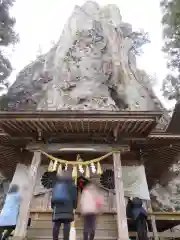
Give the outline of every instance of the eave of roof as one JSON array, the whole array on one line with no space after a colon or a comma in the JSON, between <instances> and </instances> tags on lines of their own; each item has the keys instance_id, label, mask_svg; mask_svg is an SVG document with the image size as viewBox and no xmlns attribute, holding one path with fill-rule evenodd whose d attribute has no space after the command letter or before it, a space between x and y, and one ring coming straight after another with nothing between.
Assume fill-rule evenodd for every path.
<instances>
[{"instance_id":1,"label":"eave of roof","mask_svg":"<svg viewBox=\"0 0 180 240\"><path fill-rule=\"evenodd\" d=\"M70 110L72 111L63 110L61 111L26 111L16 112L4 111L0 111L0 119L23 119L31 119L33 118L38 119L47 118L45 119L59 118L63 119L64 118L75 118L77 119L82 117L83 118L95 118L99 119L103 117L110 118L114 117L115 118L129 118L131 117L140 119L141 118L154 118L158 119L162 116L163 112L159 111L106 111L102 110L92 111L84 111L80 110L78 111Z\"/></svg>"}]
</instances>

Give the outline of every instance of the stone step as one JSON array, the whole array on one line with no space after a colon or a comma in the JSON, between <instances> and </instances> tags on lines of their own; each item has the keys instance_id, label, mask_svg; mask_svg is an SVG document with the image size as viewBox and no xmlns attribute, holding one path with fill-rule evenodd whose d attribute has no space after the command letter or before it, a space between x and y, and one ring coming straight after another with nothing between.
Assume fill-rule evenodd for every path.
<instances>
[{"instance_id":1,"label":"stone step","mask_svg":"<svg viewBox=\"0 0 180 240\"><path fill-rule=\"evenodd\" d=\"M42 240L40 239L45 240L53 240L52 237L52 236L45 237L43 236L41 237L32 237L34 238L30 237L27 237L27 240ZM95 236L95 240L117 240L117 237L113 237L109 236L105 237L101 237ZM76 237L76 240L83 240L83 237ZM59 237L59 240L63 240L63 237Z\"/></svg>"},{"instance_id":2,"label":"stone step","mask_svg":"<svg viewBox=\"0 0 180 240\"><path fill-rule=\"evenodd\" d=\"M52 214L50 213L45 213L41 214L37 214L31 215L32 218L31 225L28 231L27 235L27 239L30 240L39 240L43 239L48 240L52 239L52 229L53 225L52 220ZM116 215L110 214L102 214L104 215L99 215L97 218L97 224L96 235L95 240L116 240L117 238L117 226ZM83 217L80 215L76 214L75 219L76 232L77 240L81 240L83 237ZM60 235L60 236L59 240L61 240L63 236L62 235L63 232L61 228Z\"/></svg>"},{"instance_id":3,"label":"stone step","mask_svg":"<svg viewBox=\"0 0 180 240\"><path fill-rule=\"evenodd\" d=\"M27 235L27 237L33 238L36 237L49 237L47 236L51 237L52 235L52 229L45 229L41 230L33 229L29 229ZM96 231L96 236L99 237L103 237L101 238L108 236L113 237L117 237L117 231L113 229L112 230L98 229ZM77 237L82 237L83 235L83 229L76 229L76 233ZM60 237L61 237L63 233L62 228L60 231Z\"/></svg>"},{"instance_id":4,"label":"stone step","mask_svg":"<svg viewBox=\"0 0 180 240\"><path fill-rule=\"evenodd\" d=\"M53 224L52 221L47 221L39 220L35 220L37 221L32 221L31 224L31 228L43 229L46 228L52 228ZM108 221L110 222L104 221L105 222L98 220L96 224L96 227L99 228L111 229L112 228L116 229L117 228L117 224L116 221ZM83 221L81 220L77 221L75 221L76 228L77 227L83 227Z\"/></svg>"},{"instance_id":5,"label":"stone step","mask_svg":"<svg viewBox=\"0 0 180 240\"><path fill-rule=\"evenodd\" d=\"M35 220L51 221L52 219L52 214L45 214L35 215L36 214L32 215L31 216L32 221ZM99 215L97 218L98 221L101 221L102 220L106 222L112 221L116 221L116 215L112 215L102 214L104 215ZM78 220L76 221L83 220L83 217L80 215L75 215L75 219Z\"/></svg>"}]
</instances>

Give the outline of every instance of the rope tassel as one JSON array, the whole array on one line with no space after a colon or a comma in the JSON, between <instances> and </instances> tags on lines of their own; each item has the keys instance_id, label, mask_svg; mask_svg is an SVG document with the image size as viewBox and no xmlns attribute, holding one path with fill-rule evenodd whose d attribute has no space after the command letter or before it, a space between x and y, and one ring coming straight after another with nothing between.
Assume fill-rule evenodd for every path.
<instances>
[{"instance_id":1,"label":"rope tassel","mask_svg":"<svg viewBox=\"0 0 180 240\"><path fill-rule=\"evenodd\" d=\"M60 175L61 175L62 171L62 164L59 164L57 171L57 174Z\"/></svg>"},{"instance_id":2,"label":"rope tassel","mask_svg":"<svg viewBox=\"0 0 180 240\"><path fill-rule=\"evenodd\" d=\"M102 169L100 163L98 161L97 166L97 174L101 175L102 173Z\"/></svg>"},{"instance_id":3,"label":"rope tassel","mask_svg":"<svg viewBox=\"0 0 180 240\"><path fill-rule=\"evenodd\" d=\"M57 169L58 163L57 159L56 162L55 160L53 166L52 171L56 171Z\"/></svg>"},{"instance_id":4,"label":"rope tassel","mask_svg":"<svg viewBox=\"0 0 180 240\"><path fill-rule=\"evenodd\" d=\"M86 167L86 178L90 178L90 172L88 164Z\"/></svg>"},{"instance_id":5,"label":"rope tassel","mask_svg":"<svg viewBox=\"0 0 180 240\"><path fill-rule=\"evenodd\" d=\"M48 172L52 172L53 171L54 161L51 160L48 167Z\"/></svg>"},{"instance_id":6,"label":"rope tassel","mask_svg":"<svg viewBox=\"0 0 180 240\"><path fill-rule=\"evenodd\" d=\"M73 178L76 178L77 176L77 166L73 166L72 175Z\"/></svg>"}]
</instances>

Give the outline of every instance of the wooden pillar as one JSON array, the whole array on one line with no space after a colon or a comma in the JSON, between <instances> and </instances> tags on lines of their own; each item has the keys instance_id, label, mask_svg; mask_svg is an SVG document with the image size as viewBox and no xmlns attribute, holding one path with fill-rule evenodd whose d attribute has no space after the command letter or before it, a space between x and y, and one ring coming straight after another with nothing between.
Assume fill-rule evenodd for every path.
<instances>
[{"instance_id":1,"label":"wooden pillar","mask_svg":"<svg viewBox=\"0 0 180 240\"><path fill-rule=\"evenodd\" d=\"M118 234L118 240L128 240L129 238L126 213L126 207L125 202L123 185L122 174L121 157L120 152L116 152L114 153L113 153L114 171L115 184L116 196L117 215Z\"/></svg>"},{"instance_id":2,"label":"wooden pillar","mask_svg":"<svg viewBox=\"0 0 180 240\"><path fill-rule=\"evenodd\" d=\"M33 193L36 181L37 171L41 161L41 153L37 151L35 151L34 154L30 168L28 174L28 182L27 187L24 191L21 202L18 219L17 222L16 228L15 230L13 239L21 240L26 238L27 231L27 227L30 211L30 206L33 195Z\"/></svg>"},{"instance_id":3,"label":"wooden pillar","mask_svg":"<svg viewBox=\"0 0 180 240\"><path fill-rule=\"evenodd\" d=\"M159 240L157 228L156 223L155 216L154 215L150 215L150 218L152 227L154 240ZM151 201L147 201L147 207L149 212L153 212L151 204Z\"/></svg>"},{"instance_id":4,"label":"wooden pillar","mask_svg":"<svg viewBox=\"0 0 180 240\"><path fill-rule=\"evenodd\" d=\"M151 223L153 234L154 240L159 240L158 233L157 229L156 224L155 216L151 215L150 216ZM147 210L150 212L154 212L152 211L151 200L147 200L146 202ZM143 158L140 159L141 164L143 164ZM145 169L144 167L144 172L146 178L146 174Z\"/></svg>"},{"instance_id":5,"label":"wooden pillar","mask_svg":"<svg viewBox=\"0 0 180 240\"><path fill-rule=\"evenodd\" d=\"M158 233L157 229L156 224L155 216L151 215L150 216L151 223L153 234L154 240L159 240ZM151 200L148 200L146 201L147 211L150 212L154 212L152 211ZM141 156L140 163L142 164L144 163L143 159ZM146 178L146 174L145 169L144 167L144 172ZM147 179L146 180L147 182Z\"/></svg>"}]
</instances>

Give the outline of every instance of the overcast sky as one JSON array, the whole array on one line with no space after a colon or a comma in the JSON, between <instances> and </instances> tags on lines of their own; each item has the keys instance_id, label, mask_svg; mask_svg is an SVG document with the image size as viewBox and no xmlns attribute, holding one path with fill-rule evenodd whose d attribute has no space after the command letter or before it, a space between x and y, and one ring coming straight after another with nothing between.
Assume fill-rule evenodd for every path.
<instances>
[{"instance_id":1,"label":"overcast sky","mask_svg":"<svg viewBox=\"0 0 180 240\"><path fill-rule=\"evenodd\" d=\"M16 17L16 30L19 34L20 38L20 43L15 47L15 51L10 55L14 70L13 74L11 76L11 81L14 81L17 73L27 64L31 61L34 60L39 49L41 47L42 51L44 52L48 51L54 41L56 42L60 35L64 25L73 10L75 4L81 5L86 1L82 0L50 0L52 1L44 0L17 0L12 10L12 14ZM156 74L158 81L154 88L158 96L162 99L160 91L162 81L167 72L166 67L166 62L162 53L161 50L163 42L162 41L161 14L159 6L159 0L98 0L97 2L102 5L110 3L114 3L118 5L124 21L132 24L134 29L142 28L150 34L151 43L145 46L143 56L138 61L138 66L151 74ZM167 107L172 106L164 101Z\"/></svg>"}]
</instances>

